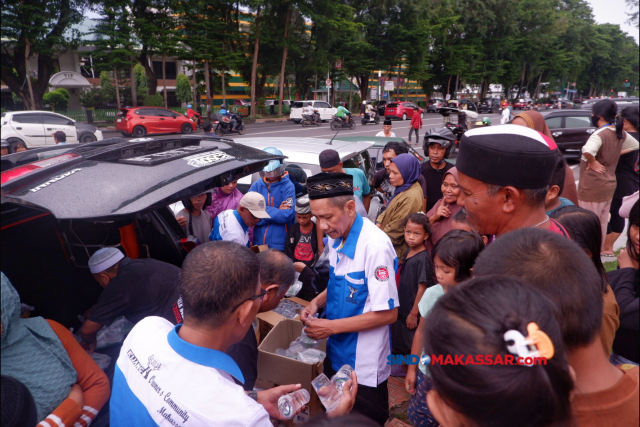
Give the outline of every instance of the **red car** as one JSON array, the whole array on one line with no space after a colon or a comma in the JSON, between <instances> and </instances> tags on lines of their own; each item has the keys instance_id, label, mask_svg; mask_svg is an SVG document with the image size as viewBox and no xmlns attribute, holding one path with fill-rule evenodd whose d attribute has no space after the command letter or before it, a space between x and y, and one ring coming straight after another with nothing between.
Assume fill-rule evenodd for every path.
<instances>
[{"instance_id":1,"label":"red car","mask_svg":"<svg viewBox=\"0 0 640 427\"><path fill-rule=\"evenodd\" d=\"M129 136L142 137L148 134L183 133L188 134L196 130L196 123L180 113L160 107L137 107L135 108L122 108L116 118L116 130L121 132L125 136Z\"/></svg>"},{"instance_id":2,"label":"red car","mask_svg":"<svg viewBox=\"0 0 640 427\"><path fill-rule=\"evenodd\" d=\"M513 102L513 108L515 109L519 109L523 110L526 108L527 104L525 100L523 99L518 99L518 100Z\"/></svg>"},{"instance_id":3,"label":"red car","mask_svg":"<svg viewBox=\"0 0 640 427\"><path fill-rule=\"evenodd\" d=\"M395 118L397 119L406 120L412 118L414 113L414 109L418 108L418 113L422 118L424 110L411 102L391 102L386 106L385 113L385 119Z\"/></svg>"}]
</instances>

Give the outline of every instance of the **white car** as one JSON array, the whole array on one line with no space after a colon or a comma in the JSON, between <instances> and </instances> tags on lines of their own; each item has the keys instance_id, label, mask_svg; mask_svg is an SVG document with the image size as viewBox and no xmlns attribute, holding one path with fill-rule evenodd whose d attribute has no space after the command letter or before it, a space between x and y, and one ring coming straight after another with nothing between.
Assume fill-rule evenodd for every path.
<instances>
[{"instance_id":1,"label":"white car","mask_svg":"<svg viewBox=\"0 0 640 427\"><path fill-rule=\"evenodd\" d=\"M318 112L322 121L327 121L331 120L333 115L337 112L337 108L331 106L328 102L324 101L316 100L308 100L304 101L296 101L292 103L291 110L289 120L293 121L296 123L300 123L302 119L302 112L304 106L310 105L315 109L319 111Z\"/></svg>"},{"instance_id":2,"label":"white car","mask_svg":"<svg viewBox=\"0 0 640 427\"><path fill-rule=\"evenodd\" d=\"M66 135L68 143L85 143L103 139L102 132L95 126L78 122L60 114L48 111L17 111L15 112L4 112L1 116L1 129L2 137L11 143L21 141L29 148L56 145L52 134L58 131L63 131Z\"/></svg>"}]
</instances>

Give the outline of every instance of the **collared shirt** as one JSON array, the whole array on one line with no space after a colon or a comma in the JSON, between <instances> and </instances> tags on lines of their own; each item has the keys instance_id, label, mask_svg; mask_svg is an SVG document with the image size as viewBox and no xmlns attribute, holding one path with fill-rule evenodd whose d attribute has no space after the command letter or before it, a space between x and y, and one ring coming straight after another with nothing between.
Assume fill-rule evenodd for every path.
<instances>
[{"instance_id":1,"label":"collared shirt","mask_svg":"<svg viewBox=\"0 0 640 427\"><path fill-rule=\"evenodd\" d=\"M227 210L220 213L216 218L214 222L213 228L209 236L210 241L226 240L224 241L232 241L249 247L249 238L248 234L249 228L245 224L237 210Z\"/></svg>"},{"instance_id":2,"label":"collared shirt","mask_svg":"<svg viewBox=\"0 0 640 427\"><path fill-rule=\"evenodd\" d=\"M395 277L398 266L398 260L393 246L388 236L370 221L365 221L358 213L345 242L342 237L335 239L329 239L330 276L328 285L326 310L328 319L343 319L374 311L385 311L399 306ZM387 365L387 356L391 353L389 327L385 325L380 327L358 332L337 334L329 337L327 344L327 354L336 372L344 364L352 365L358 374L358 383L367 386L376 387L390 376L390 365Z\"/></svg>"},{"instance_id":3,"label":"collared shirt","mask_svg":"<svg viewBox=\"0 0 640 427\"><path fill-rule=\"evenodd\" d=\"M134 327L124 342L115 369L110 406L110 423L112 427L129 426L186 426L271 426L268 414L263 407L245 394L241 386L235 384L233 377L243 381L242 373L231 357L222 352L193 345L183 340L178 334L181 324L174 328L170 322L158 317L147 317Z\"/></svg>"}]
</instances>

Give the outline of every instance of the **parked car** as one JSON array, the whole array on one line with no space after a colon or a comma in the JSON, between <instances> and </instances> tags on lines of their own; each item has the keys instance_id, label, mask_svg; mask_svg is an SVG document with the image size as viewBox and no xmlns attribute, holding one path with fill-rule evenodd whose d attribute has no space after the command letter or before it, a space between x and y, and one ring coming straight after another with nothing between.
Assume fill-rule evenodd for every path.
<instances>
[{"instance_id":1,"label":"parked car","mask_svg":"<svg viewBox=\"0 0 640 427\"><path fill-rule=\"evenodd\" d=\"M274 147L278 149L287 157L285 161L287 165L295 164L301 167L308 177L321 172L319 161L319 154L329 148L336 150L339 154L346 168L361 168L365 173L367 179L371 179L376 170L367 150L373 143L370 138L357 142L334 139L331 145L326 144L331 140L327 138L296 138L278 137L266 138L242 138L241 144L261 150L267 147ZM245 193L253 182L261 179L258 173L253 174L238 181L238 188L241 192Z\"/></svg>"},{"instance_id":2,"label":"parked car","mask_svg":"<svg viewBox=\"0 0 640 427\"><path fill-rule=\"evenodd\" d=\"M149 138L127 141L122 138L112 138L49 152L53 157L43 160L39 153L29 151L9 156L30 155L30 159L22 158L28 164L16 165L1 172L1 269L11 280L23 302L36 308L32 315L55 320L68 327L79 327L78 317L95 304L102 290L90 275L87 265L89 256L98 249L107 246L118 247L130 258L154 258L180 267L189 249L181 244L181 239L187 237L168 207L172 203L203 193L260 170L271 160L283 158L224 139L193 135L161 139Z\"/></svg>"},{"instance_id":3,"label":"parked car","mask_svg":"<svg viewBox=\"0 0 640 427\"><path fill-rule=\"evenodd\" d=\"M78 122L70 118L60 114L48 111L17 111L15 112L2 112L1 117L1 128L2 138L6 139L9 143L24 142L28 148L47 146L54 146L55 144L52 134L57 131L64 131L67 137L67 143L86 143L103 139L102 133L96 126Z\"/></svg>"},{"instance_id":4,"label":"parked car","mask_svg":"<svg viewBox=\"0 0 640 427\"><path fill-rule=\"evenodd\" d=\"M524 98L519 98L521 99L518 99L513 102L513 106L514 110L521 109L519 110L523 110L526 108L527 104L527 103Z\"/></svg>"},{"instance_id":5,"label":"parked car","mask_svg":"<svg viewBox=\"0 0 640 427\"><path fill-rule=\"evenodd\" d=\"M415 109L419 109L417 113L422 118L424 114L424 110L413 103L404 101L406 102L393 102L389 103L386 107L385 114L385 119L389 119L391 118L404 120L411 119L415 113Z\"/></svg>"},{"instance_id":6,"label":"parked car","mask_svg":"<svg viewBox=\"0 0 640 427\"><path fill-rule=\"evenodd\" d=\"M559 99L555 101L554 101L550 108L553 109L572 109L574 105L571 101L564 99Z\"/></svg>"},{"instance_id":7,"label":"parked car","mask_svg":"<svg viewBox=\"0 0 640 427\"><path fill-rule=\"evenodd\" d=\"M478 113L489 113L491 114L499 112L501 108L500 105L500 100L497 98L482 98L480 103L478 105Z\"/></svg>"},{"instance_id":8,"label":"parked car","mask_svg":"<svg viewBox=\"0 0 640 427\"><path fill-rule=\"evenodd\" d=\"M265 102L265 106L270 106L272 105L277 106L278 104L275 99L267 99ZM287 100L283 100L282 103L284 105L290 105L295 101Z\"/></svg>"},{"instance_id":9,"label":"parked car","mask_svg":"<svg viewBox=\"0 0 640 427\"><path fill-rule=\"evenodd\" d=\"M639 98L611 98L618 105L618 111L626 107L632 106L639 107ZM580 105L580 109L583 110L591 111L593 106L597 102L601 99L590 99L585 101Z\"/></svg>"},{"instance_id":10,"label":"parked car","mask_svg":"<svg viewBox=\"0 0 640 427\"><path fill-rule=\"evenodd\" d=\"M329 103L325 101L315 100L308 100L304 101L294 101L291 105L291 110L290 115L288 120L292 121L297 124L301 123L302 117L302 110L304 106L311 105L315 109L317 109L319 114L322 121L326 121L331 120L333 115L337 112L337 108L333 107Z\"/></svg>"},{"instance_id":11,"label":"parked car","mask_svg":"<svg viewBox=\"0 0 640 427\"><path fill-rule=\"evenodd\" d=\"M443 99L439 98L433 98L428 101L427 102L427 108L426 112L429 113L437 113L438 109L446 106L446 102Z\"/></svg>"},{"instance_id":12,"label":"parked car","mask_svg":"<svg viewBox=\"0 0 640 427\"><path fill-rule=\"evenodd\" d=\"M458 100L452 99L454 100L449 100L447 103L447 107L451 108L464 109L465 104L466 106L467 111L468 110L477 112L477 108L478 108L474 102L468 99L462 99Z\"/></svg>"},{"instance_id":13,"label":"parked car","mask_svg":"<svg viewBox=\"0 0 640 427\"><path fill-rule=\"evenodd\" d=\"M580 110L559 110L555 111L541 112L550 130L559 149L567 159L572 159L579 160L581 156L581 149L596 128L592 126L590 119L591 114L590 111Z\"/></svg>"},{"instance_id":14,"label":"parked car","mask_svg":"<svg viewBox=\"0 0 640 427\"><path fill-rule=\"evenodd\" d=\"M238 106L250 106L251 104L249 101L240 99L236 99L233 101L233 105ZM257 101L254 102L257 104Z\"/></svg>"},{"instance_id":15,"label":"parked car","mask_svg":"<svg viewBox=\"0 0 640 427\"><path fill-rule=\"evenodd\" d=\"M378 100L375 106L377 110L379 117L384 117L386 112L386 106L388 105L389 101L385 100Z\"/></svg>"},{"instance_id":16,"label":"parked car","mask_svg":"<svg viewBox=\"0 0 640 427\"><path fill-rule=\"evenodd\" d=\"M134 108L121 108L116 118L116 130L121 132L123 136L129 136L142 137L148 134L156 134L179 133L188 134L196 130L196 124L184 115L169 109L158 107L136 107Z\"/></svg>"}]
</instances>

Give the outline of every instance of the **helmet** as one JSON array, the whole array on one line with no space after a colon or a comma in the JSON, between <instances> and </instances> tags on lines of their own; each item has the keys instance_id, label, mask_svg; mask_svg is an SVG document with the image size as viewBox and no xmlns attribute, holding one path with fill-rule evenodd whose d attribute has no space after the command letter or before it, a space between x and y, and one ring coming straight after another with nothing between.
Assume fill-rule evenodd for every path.
<instances>
[{"instance_id":1,"label":"helmet","mask_svg":"<svg viewBox=\"0 0 640 427\"><path fill-rule=\"evenodd\" d=\"M366 105L367 103L366 99L365 101L364 99L362 102L363 105Z\"/></svg>"},{"instance_id":2,"label":"helmet","mask_svg":"<svg viewBox=\"0 0 640 427\"><path fill-rule=\"evenodd\" d=\"M270 178L279 177L285 174L285 164L283 160L271 160L259 173L260 176L264 178ZM262 150L274 155L284 156L282 152L276 148L272 147L268 147Z\"/></svg>"},{"instance_id":3,"label":"helmet","mask_svg":"<svg viewBox=\"0 0 640 427\"><path fill-rule=\"evenodd\" d=\"M444 148L446 147L445 158L448 158L452 150L456 137L450 129L446 128L433 128L425 133L424 139L423 148L425 155L428 155L428 149L429 145L434 144L438 144Z\"/></svg>"},{"instance_id":4,"label":"helmet","mask_svg":"<svg viewBox=\"0 0 640 427\"><path fill-rule=\"evenodd\" d=\"M491 121L489 117L483 117L482 122L483 125L486 126L491 124Z\"/></svg>"},{"instance_id":5,"label":"helmet","mask_svg":"<svg viewBox=\"0 0 640 427\"><path fill-rule=\"evenodd\" d=\"M345 106L345 102L340 102L339 105L343 107Z\"/></svg>"},{"instance_id":6,"label":"helmet","mask_svg":"<svg viewBox=\"0 0 640 427\"><path fill-rule=\"evenodd\" d=\"M224 109L226 110L227 109L227 105L225 104L221 104L221 107L219 108Z\"/></svg>"},{"instance_id":7,"label":"helmet","mask_svg":"<svg viewBox=\"0 0 640 427\"><path fill-rule=\"evenodd\" d=\"M187 108L189 109L192 108L192 104L187 104Z\"/></svg>"}]
</instances>

